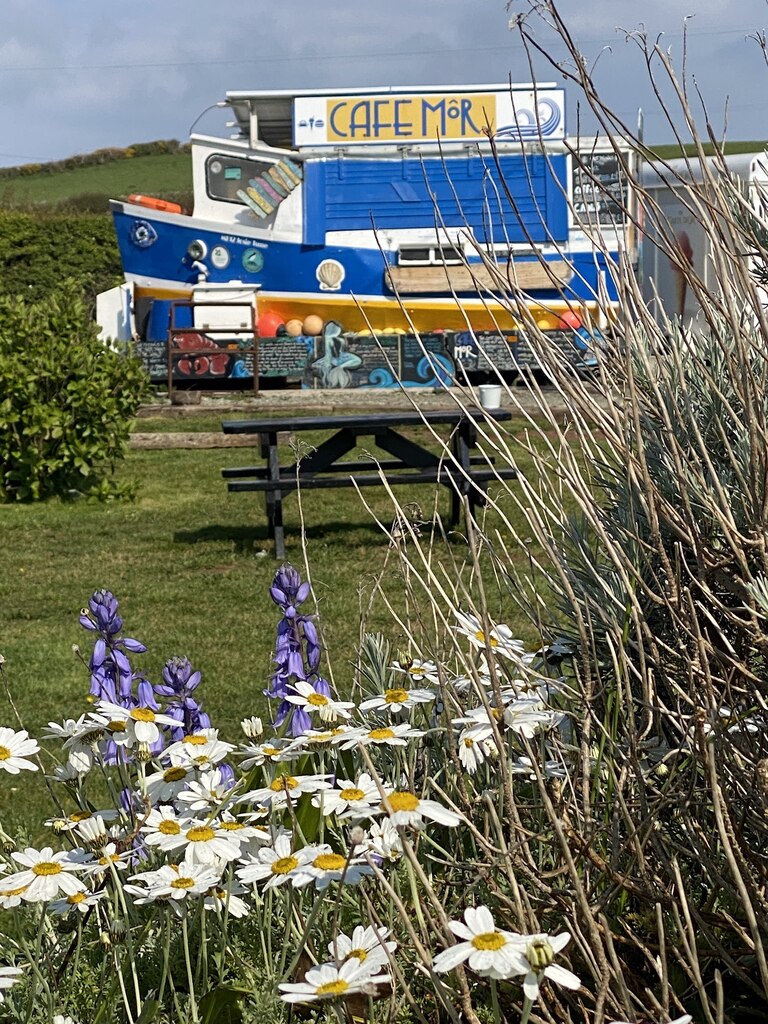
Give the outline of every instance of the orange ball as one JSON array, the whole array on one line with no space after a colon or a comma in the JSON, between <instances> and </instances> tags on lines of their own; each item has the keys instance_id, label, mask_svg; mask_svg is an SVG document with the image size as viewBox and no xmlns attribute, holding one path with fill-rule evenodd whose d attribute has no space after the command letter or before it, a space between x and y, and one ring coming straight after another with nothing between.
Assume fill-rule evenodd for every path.
<instances>
[{"instance_id":1,"label":"orange ball","mask_svg":"<svg viewBox=\"0 0 768 1024\"><path fill-rule=\"evenodd\" d=\"M304 319L302 327L302 333L306 336L316 336L320 335L323 329L324 323L323 319L319 315L311 314Z\"/></svg>"},{"instance_id":2,"label":"orange ball","mask_svg":"<svg viewBox=\"0 0 768 1024\"><path fill-rule=\"evenodd\" d=\"M297 337L303 334L303 325L301 320L295 318L287 321L285 327L287 335L291 337Z\"/></svg>"},{"instance_id":3,"label":"orange ball","mask_svg":"<svg viewBox=\"0 0 768 1024\"><path fill-rule=\"evenodd\" d=\"M258 318L258 332L260 337L274 337L278 335L279 328L284 327L284 319L277 313L267 311L261 314Z\"/></svg>"}]
</instances>

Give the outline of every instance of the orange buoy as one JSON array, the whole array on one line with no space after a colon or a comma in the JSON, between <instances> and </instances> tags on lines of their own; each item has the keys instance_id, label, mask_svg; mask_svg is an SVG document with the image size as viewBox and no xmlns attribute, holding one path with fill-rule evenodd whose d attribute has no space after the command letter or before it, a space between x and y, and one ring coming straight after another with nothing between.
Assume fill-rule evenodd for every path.
<instances>
[{"instance_id":1,"label":"orange buoy","mask_svg":"<svg viewBox=\"0 0 768 1024\"><path fill-rule=\"evenodd\" d=\"M182 213L183 209L181 205L176 203L157 198L136 194L132 194L127 197L127 202L139 205L162 212L177 213Z\"/></svg>"}]
</instances>

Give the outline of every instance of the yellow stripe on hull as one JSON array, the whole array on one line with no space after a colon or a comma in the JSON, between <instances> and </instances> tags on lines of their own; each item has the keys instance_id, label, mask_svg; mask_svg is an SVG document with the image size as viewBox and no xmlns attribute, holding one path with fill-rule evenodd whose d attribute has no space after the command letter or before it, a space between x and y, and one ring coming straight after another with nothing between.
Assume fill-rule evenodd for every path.
<instances>
[{"instance_id":1,"label":"yellow stripe on hull","mask_svg":"<svg viewBox=\"0 0 768 1024\"><path fill-rule=\"evenodd\" d=\"M378 333L429 333L443 331L515 331L522 324L510 311L498 304L485 304L479 300L446 298L417 301L403 300L402 305L395 299L366 296L356 300L352 296L337 294L320 296L307 294L293 295L258 291L256 295L258 313L276 313L286 321L293 319L303 320L310 315L318 315L324 322L337 321L345 331L356 332L369 330ZM562 300L545 304L529 303L528 314L542 331L557 329L561 314L574 307ZM190 292L162 288L136 287L135 297L190 300ZM587 303L577 308L587 308L594 321L598 321L597 303Z\"/></svg>"}]
</instances>

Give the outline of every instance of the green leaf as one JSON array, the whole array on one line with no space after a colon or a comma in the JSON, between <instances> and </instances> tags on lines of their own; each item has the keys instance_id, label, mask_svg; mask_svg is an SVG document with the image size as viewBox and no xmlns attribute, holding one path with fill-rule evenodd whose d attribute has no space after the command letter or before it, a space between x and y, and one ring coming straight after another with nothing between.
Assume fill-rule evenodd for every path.
<instances>
[{"instance_id":1,"label":"green leaf","mask_svg":"<svg viewBox=\"0 0 768 1024\"><path fill-rule=\"evenodd\" d=\"M242 1013L239 1005L240 1001L250 994L248 989L235 986L217 986L202 997L199 1003L199 1008L202 1024L242 1024Z\"/></svg>"}]
</instances>

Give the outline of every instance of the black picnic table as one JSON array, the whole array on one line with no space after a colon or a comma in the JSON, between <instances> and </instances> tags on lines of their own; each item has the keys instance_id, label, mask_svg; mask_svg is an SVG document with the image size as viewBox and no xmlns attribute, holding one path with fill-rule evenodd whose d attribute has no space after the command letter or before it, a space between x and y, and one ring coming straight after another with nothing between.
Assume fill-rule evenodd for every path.
<instances>
[{"instance_id":1,"label":"black picnic table","mask_svg":"<svg viewBox=\"0 0 768 1024\"><path fill-rule=\"evenodd\" d=\"M258 436L263 465L222 469L230 491L260 491L265 493L269 536L274 539L276 559L286 556L282 504L284 496L296 489L382 485L382 472L389 484L413 484L436 483L446 486L451 492L450 523L457 523L465 497L470 515L487 501L487 484L493 480L515 478L517 472L510 466L493 467L488 457L471 454L478 440L478 421L508 421L512 414L506 410L456 409L436 411L401 411L382 413L224 421L221 426L225 434L250 434ZM312 452L289 465L279 464L278 436L283 432L300 433L306 431L322 431L330 433ZM436 454L402 433L403 428L442 426L451 426L450 453ZM360 437L372 437L374 445L394 458L374 462L346 460L342 457L358 446Z\"/></svg>"}]
</instances>

